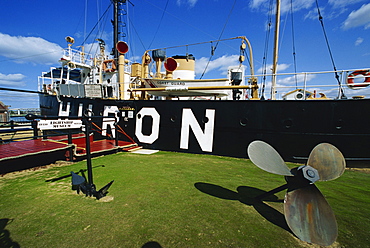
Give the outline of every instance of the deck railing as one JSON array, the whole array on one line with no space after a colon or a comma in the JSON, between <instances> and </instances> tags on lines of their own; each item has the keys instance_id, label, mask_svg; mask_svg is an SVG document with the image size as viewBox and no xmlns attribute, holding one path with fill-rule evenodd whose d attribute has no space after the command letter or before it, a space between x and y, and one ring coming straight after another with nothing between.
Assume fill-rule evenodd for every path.
<instances>
[{"instance_id":1,"label":"deck railing","mask_svg":"<svg viewBox=\"0 0 370 248\"><path fill-rule=\"evenodd\" d=\"M93 65L93 61L92 56L91 54L80 51L69 47L63 50L63 58L66 59L70 60L72 63L85 64L91 66Z\"/></svg>"},{"instance_id":2,"label":"deck railing","mask_svg":"<svg viewBox=\"0 0 370 248\"><path fill-rule=\"evenodd\" d=\"M26 121L16 122L12 120L13 121L5 122L0 122L0 137L1 143L24 139L31 139L35 137L36 136L38 136L37 123L36 123L32 121Z\"/></svg>"},{"instance_id":3,"label":"deck railing","mask_svg":"<svg viewBox=\"0 0 370 248\"><path fill-rule=\"evenodd\" d=\"M280 73L276 75L277 79L277 84L275 90L276 99L285 99L288 93L299 89L307 93L307 96L311 94L311 97L318 98L324 95L328 98L332 99L343 98L370 98L370 73L370 68L366 68L362 69L357 69L334 71L311 72L293 73ZM270 99L271 93L271 82L272 74L261 74L257 75L253 75L253 77L257 78L259 89L259 96L264 95L266 99ZM349 77L350 74L357 71L369 72L369 74L364 76L358 75L355 77ZM246 75L246 83L252 76L252 75ZM352 79L352 85L348 83L348 79Z\"/></svg>"}]
</instances>

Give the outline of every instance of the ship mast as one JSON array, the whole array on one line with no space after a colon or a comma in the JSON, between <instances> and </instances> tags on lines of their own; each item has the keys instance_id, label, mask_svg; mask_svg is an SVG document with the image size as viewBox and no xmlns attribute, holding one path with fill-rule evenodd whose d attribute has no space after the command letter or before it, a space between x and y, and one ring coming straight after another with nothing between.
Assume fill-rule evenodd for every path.
<instances>
[{"instance_id":1,"label":"ship mast","mask_svg":"<svg viewBox=\"0 0 370 248\"><path fill-rule=\"evenodd\" d=\"M113 31L114 35L113 39L112 54L115 60L118 58L118 52L115 46L117 44L118 40L118 6L119 2L118 0L114 0L114 13L113 18L114 16L113 25Z\"/></svg>"},{"instance_id":2,"label":"ship mast","mask_svg":"<svg viewBox=\"0 0 370 248\"><path fill-rule=\"evenodd\" d=\"M272 78L271 95L271 99L274 100L276 99L276 77L278 61L279 38L280 20L280 0L277 0L276 7L276 13L275 30L274 49L273 57L272 74Z\"/></svg>"},{"instance_id":3,"label":"ship mast","mask_svg":"<svg viewBox=\"0 0 370 248\"><path fill-rule=\"evenodd\" d=\"M117 60L119 55L119 54L116 48L116 45L119 40L119 33L120 35L119 26L120 21L119 14L120 16L121 5L126 3L127 0L113 0L114 10L113 16L114 18L112 22L113 26L113 31L114 35L113 40L113 46L111 55L113 55L114 59Z\"/></svg>"}]
</instances>

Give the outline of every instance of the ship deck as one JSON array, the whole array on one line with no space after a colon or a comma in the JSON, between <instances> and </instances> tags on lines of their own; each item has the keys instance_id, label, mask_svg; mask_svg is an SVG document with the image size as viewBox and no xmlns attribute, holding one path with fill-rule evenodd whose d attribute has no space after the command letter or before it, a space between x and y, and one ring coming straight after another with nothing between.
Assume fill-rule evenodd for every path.
<instances>
[{"instance_id":1,"label":"ship deck","mask_svg":"<svg viewBox=\"0 0 370 248\"><path fill-rule=\"evenodd\" d=\"M82 134L75 134L72 138L72 144L68 144L68 140L67 135L51 137L47 139L35 139L18 141L0 145L0 174L42 166L53 163L59 160L72 160L76 161L86 158L86 147L85 136ZM90 136L90 152L92 157L123 151L132 151L140 148L136 143L119 140L117 146L115 140L104 139L94 141L92 136ZM72 152L73 156L69 156Z\"/></svg>"},{"instance_id":2,"label":"ship deck","mask_svg":"<svg viewBox=\"0 0 370 248\"><path fill-rule=\"evenodd\" d=\"M70 148L71 145L66 144L52 141L50 140L33 139L31 140L27 140L9 143L0 145L0 162L11 159L18 158L23 156L34 155L41 153L48 153L60 150L64 150Z\"/></svg>"}]
</instances>

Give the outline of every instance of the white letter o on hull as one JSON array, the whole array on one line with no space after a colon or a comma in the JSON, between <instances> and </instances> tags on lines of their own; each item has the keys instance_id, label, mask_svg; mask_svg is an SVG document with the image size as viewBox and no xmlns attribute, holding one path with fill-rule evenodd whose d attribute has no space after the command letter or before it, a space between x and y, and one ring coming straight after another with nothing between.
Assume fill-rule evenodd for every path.
<instances>
[{"instance_id":1,"label":"white letter o on hull","mask_svg":"<svg viewBox=\"0 0 370 248\"><path fill-rule=\"evenodd\" d=\"M159 136L159 132L160 116L154 107L144 107L137 113L136 117L136 121L135 134L139 141L143 143L151 144L155 142L158 138ZM143 117L148 116L152 117L153 122L152 125L152 131L150 135L144 135L142 132Z\"/></svg>"}]
</instances>

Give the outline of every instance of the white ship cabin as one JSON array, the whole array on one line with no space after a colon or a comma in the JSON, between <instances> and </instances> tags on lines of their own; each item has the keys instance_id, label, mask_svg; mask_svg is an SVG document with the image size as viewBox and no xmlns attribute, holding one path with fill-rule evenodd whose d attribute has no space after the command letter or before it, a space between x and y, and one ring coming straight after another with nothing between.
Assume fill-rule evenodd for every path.
<instances>
[{"instance_id":1,"label":"white ship cabin","mask_svg":"<svg viewBox=\"0 0 370 248\"><path fill-rule=\"evenodd\" d=\"M61 67L54 67L48 72L44 72L39 78L39 90L51 95L72 97L75 98L92 98L126 100L135 99L153 99L158 100L170 99L174 100L181 99L201 100L218 99L232 99L237 100L244 99L244 89L232 89L227 87L234 86L245 85L244 76L244 67L241 65L237 67L232 67L228 69L227 78L219 79L195 79L195 59L193 55L167 57L161 50L154 50L151 58L148 53L144 53L142 63L132 63L124 59L124 53L120 54L118 61L109 58L104 54L105 46L104 41L100 40L100 54L94 57L82 51L76 50L72 48L73 38L67 36L68 46L59 62L61 63ZM155 73L148 71L155 63Z\"/></svg>"},{"instance_id":2,"label":"white ship cabin","mask_svg":"<svg viewBox=\"0 0 370 248\"><path fill-rule=\"evenodd\" d=\"M69 44L62 57L59 61L62 65L59 67L54 67L48 72L42 73L38 80L39 86L39 90L48 94L60 96L60 95L78 98L105 98L120 99L125 97L120 93L120 89L118 69L118 64L115 60L106 58L108 57L104 55L104 42L100 40L100 45L101 53L95 57L82 51L76 50L71 47L73 43ZM122 69L122 78L123 76L121 87L123 87L130 82L130 73ZM67 40L73 38L67 37Z\"/></svg>"},{"instance_id":3,"label":"white ship cabin","mask_svg":"<svg viewBox=\"0 0 370 248\"><path fill-rule=\"evenodd\" d=\"M142 99L149 100L177 100L181 99L192 100L257 100L263 98L265 93L271 92L271 100L302 100L349 99L360 99L368 97L370 91L366 88L370 85L370 69L299 73L264 74L258 75L254 74L246 75L244 67L240 62L239 66L229 67L224 79L195 79L195 59L193 55L167 57L164 50L152 50L151 56L147 50L142 57L141 63L131 63L123 56L128 50L127 44L122 42L121 50L118 60L113 60L105 55L105 42L99 39L100 53L94 57L84 52L72 48L73 38L67 37L69 44L60 60L61 66L52 68L49 72L44 72L39 78L39 91L52 95L79 98L90 98L124 100ZM273 87L269 78L275 78L279 84ZM332 76L337 73L336 80ZM295 79L295 84L292 84L292 79ZM311 79L316 82L311 84ZM252 65L250 71L253 72Z\"/></svg>"}]
</instances>

